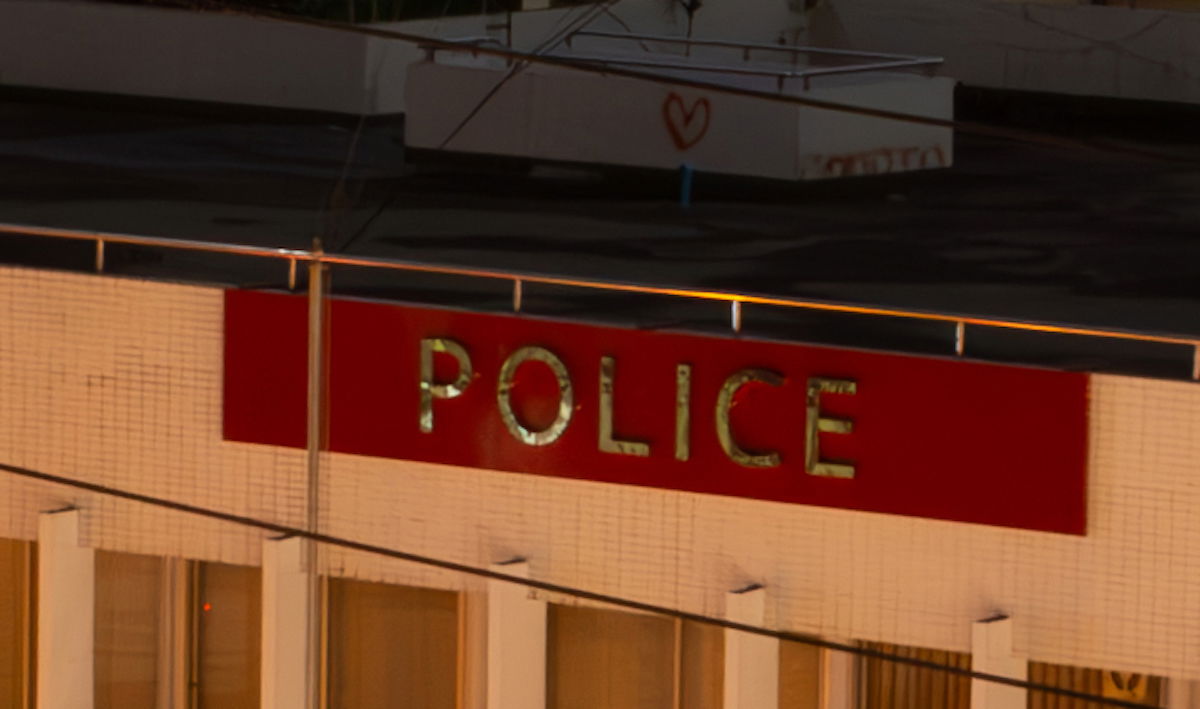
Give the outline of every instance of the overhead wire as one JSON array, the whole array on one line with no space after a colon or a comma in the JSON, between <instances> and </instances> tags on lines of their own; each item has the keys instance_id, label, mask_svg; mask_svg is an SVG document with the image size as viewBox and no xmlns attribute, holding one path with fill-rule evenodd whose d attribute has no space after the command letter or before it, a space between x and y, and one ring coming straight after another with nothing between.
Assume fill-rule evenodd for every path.
<instances>
[{"instance_id":1,"label":"overhead wire","mask_svg":"<svg viewBox=\"0 0 1200 709\"><path fill-rule=\"evenodd\" d=\"M611 12L611 7L622 0L606 0L591 6L578 17L572 20L565 20L567 14L560 18L551 35L534 49L534 54L542 54L555 48L580 29L587 26L605 12ZM513 65L507 73L482 97L475 104L445 138L440 142L439 149L444 149L512 79L530 65L526 62L520 62ZM367 232L373 223L393 204L399 193L398 188L384 198L353 234L340 245L338 250L345 251Z\"/></svg>"},{"instance_id":2,"label":"overhead wire","mask_svg":"<svg viewBox=\"0 0 1200 709\"><path fill-rule=\"evenodd\" d=\"M665 75L650 71L551 54L542 54L480 44L468 45L447 39L397 30L307 17L254 7L250 8L226 2L218 9L204 9L200 12L227 14L412 43L430 50L451 50L607 76L635 79L668 86L689 88L855 115L951 129L966 134L1098 154L1109 154L1167 163L1200 167L1200 159L1165 153L1127 145L1094 142L1047 133L972 121L963 121L850 104L788 93L759 90L675 75ZM185 7L186 0L171 0Z\"/></svg>"},{"instance_id":3,"label":"overhead wire","mask_svg":"<svg viewBox=\"0 0 1200 709\"><path fill-rule=\"evenodd\" d=\"M0 463L0 471L19 477L67 487L183 513L259 529L286 537L303 538L314 542L491 580L506 582L552 594L556 594L630 610L704 624L786 642L792 642L920 668L943 672L961 677L1071 698L1123 709L1155 709L1151 705L959 667L862 646L777 630L566 585L507 574L490 569L354 540L229 512L209 508L5 463Z\"/></svg>"},{"instance_id":4,"label":"overhead wire","mask_svg":"<svg viewBox=\"0 0 1200 709\"><path fill-rule=\"evenodd\" d=\"M1052 134L972 121L963 121L843 103L782 92L770 92L680 76L668 76L649 71L534 51L530 52L478 44L469 45L436 37L371 26L365 26L289 14L257 7L248 7L226 0L216 10L206 4L201 12L227 14L412 43L433 50L467 51L477 55L490 56L520 62L488 92L439 145L443 149L517 73L532 64L556 67L587 73L641 80L674 87L684 87L862 116L950 129L965 134L1093 154L1114 155L1146 161L1200 168L1200 159L1176 155L1104 141L1085 141ZM334 248L343 252L357 241L395 200L397 193L394 189L351 235ZM188 0L163 0L179 7L197 10ZM592 7L605 10L620 0L603 0ZM576 30L567 27L553 37L568 38Z\"/></svg>"},{"instance_id":5,"label":"overhead wire","mask_svg":"<svg viewBox=\"0 0 1200 709\"><path fill-rule=\"evenodd\" d=\"M439 144L439 149L445 149L507 84L530 65L528 61L521 61L514 64L507 73L496 82L488 92L484 94L451 131ZM605 9L622 0L605 0L589 7L588 11L534 48L532 54L541 55L556 48L575 32L585 27L601 15Z\"/></svg>"}]
</instances>

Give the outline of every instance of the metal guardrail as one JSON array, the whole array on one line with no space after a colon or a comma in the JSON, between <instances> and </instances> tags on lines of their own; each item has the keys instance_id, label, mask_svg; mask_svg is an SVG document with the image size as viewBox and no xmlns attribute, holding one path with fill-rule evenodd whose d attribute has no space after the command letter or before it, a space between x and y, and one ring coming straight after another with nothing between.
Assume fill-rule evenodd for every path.
<instances>
[{"instance_id":1,"label":"metal guardrail","mask_svg":"<svg viewBox=\"0 0 1200 709\"><path fill-rule=\"evenodd\" d=\"M701 64L629 57L585 56L571 54L570 58L576 61L605 65L617 65L693 71L704 73L713 73L772 77L782 81L789 79L805 79L807 89L809 79L820 76L859 73L909 68L919 65L919 61L899 60L866 64L808 68L809 69L788 70L709 64Z\"/></svg>"},{"instance_id":2,"label":"metal guardrail","mask_svg":"<svg viewBox=\"0 0 1200 709\"><path fill-rule=\"evenodd\" d=\"M13 224L0 224L0 234L6 234L93 242L95 247L95 270L102 274L105 269L106 244L121 244L173 250L202 252L278 260L286 262L289 288L295 288L298 263L338 265L505 281L511 282L513 312L522 312L523 286L530 283L599 291L664 296L682 299L724 302L730 306L730 328L734 333L742 330L744 304L765 305L820 312L876 316L902 320L945 323L954 327L953 348L956 356L965 354L967 326L1104 339L1187 346L1193 350L1192 380L1200 380L1200 337L1149 333L1126 330L1083 327L1045 322L984 317L945 312L925 311L723 291L669 287L606 280L574 278L523 272L432 264L402 260L329 253L313 250L262 247L236 244Z\"/></svg>"},{"instance_id":3,"label":"metal guardrail","mask_svg":"<svg viewBox=\"0 0 1200 709\"><path fill-rule=\"evenodd\" d=\"M910 55L815 47L803 45L789 45L739 42L727 40L697 39L677 36L580 30L571 34L565 41L569 47L574 37L586 37L695 46L716 47L742 50L744 59L748 60L752 51L776 52L792 54L807 54L846 57L856 57L891 61L908 60L916 65L939 64L945 62L943 58Z\"/></svg>"},{"instance_id":4,"label":"metal guardrail","mask_svg":"<svg viewBox=\"0 0 1200 709\"><path fill-rule=\"evenodd\" d=\"M715 47L741 50L743 61L749 62L752 52L767 52L786 53L795 58L803 54L847 58L870 59L874 61L786 70L761 67L677 62L661 59L640 58L636 55L622 56L583 56L576 54L547 54L601 66L623 66L693 71L707 73L772 77L776 79L781 91L787 79L802 79L806 90L810 87L811 79L822 76L911 69L930 69L944 63L944 58L823 48L795 45L780 45L686 38L669 36L580 30L570 34L564 42L569 49L574 38L581 37L634 41L640 43L647 52L646 42L681 45L687 47ZM434 45L421 45L432 61L440 51L470 52L485 44L504 45L492 37L463 37L447 40L456 46Z\"/></svg>"}]
</instances>

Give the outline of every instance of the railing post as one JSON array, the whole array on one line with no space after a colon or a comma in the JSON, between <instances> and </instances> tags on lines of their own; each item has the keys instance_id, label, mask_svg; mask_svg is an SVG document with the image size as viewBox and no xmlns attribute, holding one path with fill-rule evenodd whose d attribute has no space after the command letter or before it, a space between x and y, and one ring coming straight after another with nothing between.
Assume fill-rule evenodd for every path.
<instances>
[{"instance_id":1,"label":"railing post","mask_svg":"<svg viewBox=\"0 0 1200 709\"><path fill-rule=\"evenodd\" d=\"M742 328L742 302L737 300L732 300L730 303L731 310L730 314L731 320L731 329L736 333L740 333Z\"/></svg>"},{"instance_id":2,"label":"railing post","mask_svg":"<svg viewBox=\"0 0 1200 709\"><path fill-rule=\"evenodd\" d=\"M103 273L105 265L105 241L102 239L96 239L95 268L97 273Z\"/></svg>"},{"instance_id":3,"label":"railing post","mask_svg":"<svg viewBox=\"0 0 1200 709\"><path fill-rule=\"evenodd\" d=\"M1200 343L1193 344L1193 357L1192 380L1200 380Z\"/></svg>"},{"instance_id":4,"label":"railing post","mask_svg":"<svg viewBox=\"0 0 1200 709\"><path fill-rule=\"evenodd\" d=\"M297 273L297 262L295 258L290 258L288 261L288 290L295 290Z\"/></svg>"},{"instance_id":5,"label":"railing post","mask_svg":"<svg viewBox=\"0 0 1200 709\"><path fill-rule=\"evenodd\" d=\"M965 346L965 321L957 321L955 329L955 351L956 355L961 356L964 354Z\"/></svg>"},{"instance_id":6,"label":"railing post","mask_svg":"<svg viewBox=\"0 0 1200 709\"><path fill-rule=\"evenodd\" d=\"M512 305L514 313L520 313L522 309L523 293L523 289L522 280L518 278L513 278Z\"/></svg>"}]
</instances>

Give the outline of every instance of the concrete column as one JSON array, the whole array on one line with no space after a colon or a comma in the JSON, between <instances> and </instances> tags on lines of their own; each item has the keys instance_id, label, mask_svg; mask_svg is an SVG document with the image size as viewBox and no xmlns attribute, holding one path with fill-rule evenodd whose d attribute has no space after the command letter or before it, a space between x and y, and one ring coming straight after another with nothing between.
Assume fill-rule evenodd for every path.
<instances>
[{"instance_id":1,"label":"concrete column","mask_svg":"<svg viewBox=\"0 0 1200 709\"><path fill-rule=\"evenodd\" d=\"M78 543L80 512L74 509L40 514L38 525L37 668L37 709L89 709L93 707L94 675L95 551Z\"/></svg>"},{"instance_id":2,"label":"concrete column","mask_svg":"<svg viewBox=\"0 0 1200 709\"><path fill-rule=\"evenodd\" d=\"M491 709L543 709L546 705L546 650L547 609L545 601L534 598L527 587L503 581L489 580L487 603L487 706ZM528 562L520 560L491 566L493 570L507 575L529 578Z\"/></svg>"},{"instance_id":3,"label":"concrete column","mask_svg":"<svg viewBox=\"0 0 1200 709\"><path fill-rule=\"evenodd\" d=\"M459 652L460 694L457 709L487 709L487 657L488 595L486 590L459 592Z\"/></svg>"},{"instance_id":4,"label":"concrete column","mask_svg":"<svg viewBox=\"0 0 1200 709\"><path fill-rule=\"evenodd\" d=\"M852 709L856 708L857 686L857 656L851 653L822 648L820 658L821 677L820 682L820 709ZM850 644L849 641L839 640L844 644Z\"/></svg>"},{"instance_id":5,"label":"concrete column","mask_svg":"<svg viewBox=\"0 0 1200 709\"><path fill-rule=\"evenodd\" d=\"M1003 676L1019 680L1028 680L1028 659L1012 654L1012 620L1003 615L972 623L972 667L974 671ZM971 685L971 709L1026 709L1028 692L1024 688L973 679Z\"/></svg>"},{"instance_id":6,"label":"concrete column","mask_svg":"<svg viewBox=\"0 0 1200 709\"><path fill-rule=\"evenodd\" d=\"M724 709L757 709L779 706L779 641L773 638L727 629L725 633ZM766 592L762 587L754 586L726 594L726 615L727 620L760 627L764 623Z\"/></svg>"},{"instance_id":7,"label":"concrete column","mask_svg":"<svg viewBox=\"0 0 1200 709\"><path fill-rule=\"evenodd\" d=\"M1166 682L1166 695L1164 705L1167 709L1195 709L1200 702L1200 694L1197 690L1196 683L1190 680L1184 679L1168 678Z\"/></svg>"},{"instance_id":8,"label":"concrete column","mask_svg":"<svg viewBox=\"0 0 1200 709\"><path fill-rule=\"evenodd\" d=\"M262 563L261 709L294 709L307 706L309 683L318 681L316 677L308 677L308 626L310 583L303 562L306 553L305 540L298 537L264 540Z\"/></svg>"}]
</instances>

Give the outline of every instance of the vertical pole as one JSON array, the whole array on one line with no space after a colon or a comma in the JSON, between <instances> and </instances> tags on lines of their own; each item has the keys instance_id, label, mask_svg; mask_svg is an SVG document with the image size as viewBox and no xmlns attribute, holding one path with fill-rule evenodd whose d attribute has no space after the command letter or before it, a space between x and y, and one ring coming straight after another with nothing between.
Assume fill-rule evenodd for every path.
<instances>
[{"instance_id":1,"label":"vertical pole","mask_svg":"<svg viewBox=\"0 0 1200 709\"><path fill-rule=\"evenodd\" d=\"M523 285L521 279L517 278L513 280L512 302L513 310L516 313L521 312L523 301Z\"/></svg>"},{"instance_id":2,"label":"vertical pole","mask_svg":"<svg viewBox=\"0 0 1200 709\"><path fill-rule=\"evenodd\" d=\"M965 323L961 321L956 322L955 335L955 351L956 355L961 356L964 354L965 346Z\"/></svg>"},{"instance_id":3,"label":"vertical pole","mask_svg":"<svg viewBox=\"0 0 1200 709\"><path fill-rule=\"evenodd\" d=\"M740 333L742 329L742 305L741 301L735 300L730 301L730 307L731 329L736 333Z\"/></svg>"},{"instance_id":4,"label":"vertical pole","mask_svg":"<svg viewBox=\"0 0 1200 709\"><path fill-rule=\"evenodd\" d=\"M723 709L757 709L779 706L779 639L754 635L740 631L725 629L724 698ZM760 586L752 586L726 594L726 618L732 621L757 626L764 622L766 590Z\"/></svg>"},{"instance_id":5,"label":"vertical pole","mask_svg":"<svg viewBox=\"0 0 1200 709\"><path fill-rule=\"evenodd\" d=\"M1193 380L1200 380L1200 343L1193 346L1193 363L1192 376Z\"/></svg>"},{"instance_id":6,"label":"vertical pole","mask_svg":"<svg viewBox=\"0 0 1200 709\"><path fill-rule=\"evenodd\" d=\"M95 551L78 543L80 513L76 509L42 513L38 520L37 657L36 703L39 709L91 709L94 705L94 661Z\"/></svg>"},{"instance_id":7,"label":"vertical pole","mask_svg":"<svg viewBox=\"0 0 1200 709\"><path fill-rule=\"evenodd\" d=\"M694 169L686 163L680 166L680 205L685 208L690 207L692 200L692 190L694 179Z\"/></svg>"},{"instance_id":8,"label":"vertical pole","mask_svg":"<svg viewBox=\"0 0 1200 709\"><path fill-rule=\"evenodd\" d=\"M103 273L105 266L105 242L101 239L97 239L96 243L95 260L95 269L97 273Z\"/></svg>"},{"instance_id":9,"label":"vertical pole","mask_svg":"<svg viewBox=\"0 0 1200 709\"><path fill-rule=\"evenodd\" d=\"M320 468L326 428L325 391L326 294L328 289L328 270L322 259L323 249L319 239L314 239L312 259L309 264L308 319L307 434L307 530L316 533L320 531ZM321 690L321 627L320 586L318 546L314 540L304 540L305 558L308 581L306 632L307 667L305 682L307 689L305 706L309 709L320 709L322 705Z\"/></svg>"}]
</instances>

